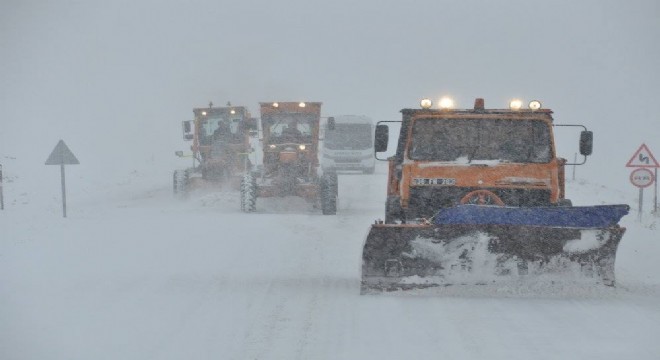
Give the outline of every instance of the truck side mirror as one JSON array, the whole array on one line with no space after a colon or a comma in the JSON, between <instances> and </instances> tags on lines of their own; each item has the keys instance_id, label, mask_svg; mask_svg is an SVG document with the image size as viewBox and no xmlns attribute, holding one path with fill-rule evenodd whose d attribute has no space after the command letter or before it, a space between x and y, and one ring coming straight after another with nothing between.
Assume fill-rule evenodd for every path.
<instances>
[{"instance_id":1,"label":"truck side mirror","mask_svg":"<svg viewBox=\"0 0 660 360\"><path fill-rule=\"evenodd\" d=\"M590 155L592 154L593 146L593 132L591 131L582 131L580 137L580 142L579 146L581 155L586 156Z\"/></svg>"},{"instance_id":2,"label":"truck side mirror","mask_svg":"<svg viewBox=\"0 0 660 360\"><path fill-rule=\"evenodd\" d=\"M183 134L183 139L186 140L193 140L194 136L193 132L192 131L192 120L187 120L189 121L184 121L182 122Z\"/></svg>"},{"instance_id":3,"label":"truck side mirror","mask_svg":"<svg viewBox=\"0 0 660 360\"><path fill-rule=\"evenodd\" d=\"M246 119L242 120L240 124L242 133L243 132L252 135L252 133L257 131L257 119L255 118L248 118L250 119Z\"/></svg>"},{"instance_id":4,"label":"truck side mirror","mask_svg":"<svg viewBox=\"0 0 660 360\"><path fill-rule=\"evenodd\" d=\"M334 117L329 117L328 120L327 125L327 129L330 130L335 130L336 122Z\"/></svg>"},{"instance_id":5,"label":"truck side mirror","mask_svg":"<svg viewBox=\"0 0 660 360\"><path fill-rule=\"evenodd\" d=\"M382 152L387 151L388 144L389 138L389 130L387 125L377 125L375 135L375 152Z\"/></svg>"}]
</instances>

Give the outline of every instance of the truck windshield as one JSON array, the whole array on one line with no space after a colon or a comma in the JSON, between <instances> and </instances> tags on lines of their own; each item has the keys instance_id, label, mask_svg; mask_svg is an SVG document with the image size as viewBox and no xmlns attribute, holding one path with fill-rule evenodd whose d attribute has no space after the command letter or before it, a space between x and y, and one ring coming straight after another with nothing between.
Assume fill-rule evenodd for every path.
<instances>
[{"instance_id":1,"label":"truck windshield","mask_svg":"<svg viewBox=\"0 0 660 360\"><path fill-rule=\"evenodd\" d=\"M473 119L444 119L420 118L414 122L409 155L411 159L418 160L470 162L476 160L497 160L505 162L528 163L548 163L552 158L551 143L549 126L545 122L538 120Z\"/></svg>"},{"instance_id":2,"label":"truck windshield","mask_svg":"<svg viewBox=\"0 0 660 360\"><path fill-rule=\"evenodd\" d=\"M337 123L334 130L326 130L325 133L324 145L327 149L338 150L346 149L347 150L364 150L372 148L372 126L369 124L343 124Z\"/></svg>"}]
</instances>

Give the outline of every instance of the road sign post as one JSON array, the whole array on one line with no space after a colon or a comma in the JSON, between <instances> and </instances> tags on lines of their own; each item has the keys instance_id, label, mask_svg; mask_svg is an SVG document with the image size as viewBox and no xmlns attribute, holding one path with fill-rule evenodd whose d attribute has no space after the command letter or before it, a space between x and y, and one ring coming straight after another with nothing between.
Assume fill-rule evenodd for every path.
<instances>
[{"instance_id":1,"label":"road sign post","mask_svg":"<svg viewBox=\"0 0 660 360\"><path fill-rule=\"evenodd\" d=\"M638 218L641 222L643 207L643 189L649 186L655 182L655 178L653 173L649 169L645 168L639 168L632 171L630 175L630 180L633 185L639 188L639 210Z\"/></svg>"},{"instance_id":2,"label":"road sign post","mask_svg":"<svg viewBox=\"0 0 660 360\"><path fill-rule=\"evenodd\" d=\"M2 168L2 164L0 164L0 210L4 210L4 206L3 189L3 177Z\"/></svg>"},{"instance_id":3,"label":"road sign post","mask_svg":"<svg viewBox=\"0 0 660 360\"><path fill-rule=\"evenodd\" d=\"M46 161L45 165L60 165L61 173L62 202L63 208L63 217L66 217L66 199L65 176L65 169L64 165L72 165L79 164L79 162L75 156L61 139L55 147Z\"/></svg>"},{"instance_id":4,"label":"road sign post","mask_svg":"<svg viewBox=\"0 0 660 360\"><path fill-rule=\"evenodd\" d=\"M648 147L643 143L638 149L627 163L626 167L638 168L631 173L630 178L631 183L640 188L639 193L639 219L640 221L642 216L643 188L644 188L654 184L654 195L653 214L657 215L657 169L660 165ZM650 172L649 168L654 168L654 172Z\"/></svg>"},{"instance_id":5,"label":"road sign post","mask_svg":"<svg viewBox=\"0 0 660 360\"><path fill-rule=\"evenodd\" d=\"M652 214L657 216L657 168L655 168L654 182L654 192L653 209Z\"/></svg>"}]
</instances>

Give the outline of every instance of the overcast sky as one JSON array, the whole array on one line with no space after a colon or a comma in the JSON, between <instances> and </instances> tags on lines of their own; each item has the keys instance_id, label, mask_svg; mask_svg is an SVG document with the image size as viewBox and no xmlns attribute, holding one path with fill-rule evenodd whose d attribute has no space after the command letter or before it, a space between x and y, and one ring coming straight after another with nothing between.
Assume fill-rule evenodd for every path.
<instances>
[{"instance_id":1,"label":"overcast sky","mask_svg":"<svg viewBox=\"0 0 660 360\"><path fill-rule=\"evenodd\" d=\"M115 171L129 171L145 161L172 167L174 151L189 146L180 141L180 121L192 118L192 108L214 103L245 105L258 117L258 101L323 101L323 115L360 114L379 120L397 120L401 108L417 107L421 97L455 96L459 107L472 107L475 97L484 97L487 107L504 108L510 98L538 99L555 111L556 123L582 123L595 133L595 151L586 166L578 170L580 176L634 191L628 180L629 170L623 166L644 141L660 160L660 116L656 110L660 95L660 4L657 0L607 1L418 1L411 2L299 1L46 1L4 0L0 4L0 160L9 155L45 171L43 163L58 140L63 138L82 162L76 172L97 171L100 166L112 166ZM560 153L570 157L577 149L577 138L566 135L559 142Z\"/></svg>"}]
</instances>

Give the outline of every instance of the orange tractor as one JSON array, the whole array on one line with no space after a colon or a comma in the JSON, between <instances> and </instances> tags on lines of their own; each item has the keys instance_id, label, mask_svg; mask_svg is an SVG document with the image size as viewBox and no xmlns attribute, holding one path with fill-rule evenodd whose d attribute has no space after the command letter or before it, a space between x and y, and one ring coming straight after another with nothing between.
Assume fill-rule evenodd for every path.
<instances>
[{"instance_id":1,"label":"orange tractor","mask_svg":"<svg viewBox=\"0 0 660 360\"><path fill-rule=\"evenodd\" d=\"M193 167L183 170L175 170L173 177L174 194L185 194L190 190L210 186L222 185L228 183L238 185L243 174L251 168L251 163L248 156L250 152L250 133L256 132L257 126L256 119L252 118L246 107L240 106L232 106L228 103L226 107L213 107L212 102L208 108L194 108L193 112L195 116L194 120L183 121L183 130L184 140L192 141ZM184 152L177 152L177 155L182 156Z\"/></svg>"},{"instance_id":2,"label":"orange tractor","mask_svg":"<svg viewBox=\"0 0 660 360\"><path fill-rule=\"evenodd\" d=\"M441 109L431 109L431 100L424 99L421 109L404 109L396 153L388 159L389 165L385 211L385 223L379 222L372 226L363 248L362 289L399 289L412 287L441 286L459 283L486 283L501 279L501 275L524 275L552 270L558 272L577 268L589 272L602 283L614 285L614 253L625 230L617 225L620 218L628 212L628 205L574 206L565 198L564 169L567 160L557 157L553 133L553 125L552 111L542 108L539 101L530 102L528 109L523 109L520 101L512 101L509 109L485 109L483 99L476 100L474 109L453 109L441 102ZM379 123L376 128L375 143L376 152L387 151L389 127ZM592 133L581 125L563 125L582 127L579 149L585 160L592 151Z\"/></svg>"},{"instance_id":3,"label":"orange tractor","mask_svg":"<svg viewBox=\"0 0 660 360\"><path fill-rule=\"evenodd\" d=\"M260 103L263 153L263 166L259 172L246 174L241 183L241 209L246 212L256 211L256 202L258 197L274 197L295 196L302 197L320 207L324 215L336 215L338 185L336 173L320 173L318 157L321 102L273 102L271 103Z\"/></svg>"}]
</instances>

